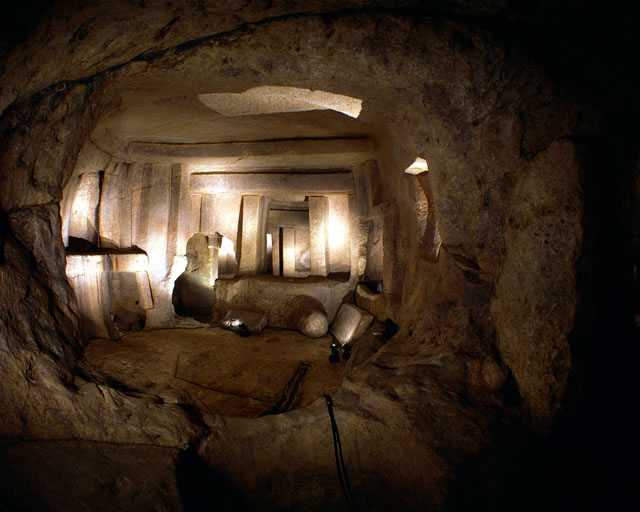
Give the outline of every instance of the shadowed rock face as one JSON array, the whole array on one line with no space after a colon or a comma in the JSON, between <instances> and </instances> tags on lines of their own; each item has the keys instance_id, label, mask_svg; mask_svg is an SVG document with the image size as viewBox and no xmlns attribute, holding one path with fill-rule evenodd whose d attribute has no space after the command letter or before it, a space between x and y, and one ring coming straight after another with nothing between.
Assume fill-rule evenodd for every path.
<instances>
[{"instance_id":1,"label":"shadowed rock face","mask_svg":"<svg viewBox=\"0 0 640 512\"><path fill-rule=\"evenodd\" d=\"M510 504L511 467L531 462L532 476L550 469L543 449L529 455L530 437L578 424L575 413L593 390L589 374L602 327L595 300L626 278L622 269L592 274L597 266L603 239L626 255L630 221L609 233L595 206L602 199L611 212L629 213L633 192L616 201L638 173L638 143L615 131L637 107L620 108L629 97L615 64L611 64L610 87L576 74L584 41L575 35L541 41L538 33L551 27L552 15L503 7L501 2L438 2L431 10L383 0L344 2L230 2L222 6L196 2L95 2L81 9L61 1L24 43L3 53L0 74L0 354L2 417L0 436L4 474L14 475L16 489L24 489L32 471L38 473L36 499L3 487L1 505L68 510L69 496L57 497L43 482L56 478L56 464L40 465L42 458L82 459L88 474L106 462L118 472L120 480L77 478L83 502L114 498L114 507L198 508L190 474L230 493L219 498L226 508L336 510L347 508L335 471L331 426L324 400L285 414L254 418L227 418L200 411L188 400L135 391L96 370L83 358L82 309L65 273L65 241L83 231L102 247L146 250L153 307L145 308L147 327L177 326L171 298L176 280L187 267L187 234L202 231L183 222L179 212L217 207L191 198L189 164L181 161L190 144L224 159L230 172L241 170L243 157L287 166L298 175L311 168L355 178L339 188L341 208L354 212L346 230L351 240L336 269L349 277L328 281L332 258L310 260L312 276L303 295L313 296L329 319L367 273L367 255L377 257L375 280L383 279L382 293L358 293L353 300L381 320L392 318L400 330L388 341L373 328L356 345L342 385L332 397L353 497L361 509L466 509L465 495L501 510ZM205 107L198 94L235 93L266 85L325 91L363 100L359 119L321 110L228 117ZM215 298L241 296L289 321L291 311L259 290L281 287L285 280L254 286L244 277L218 286ZM236 207L245 215L222 234L232 241L243 274L257 269L237 240L251 211L247 200ZM607 163L612 166L607 198L601 199L596 178ZM76 197L90 204L94 216L71 221ZM228 157L220 143L250 143L250 154ZM616 320L613 337L623 339L629 319L606 306ZM319 209L309 213L309 225L331 210L331 200L313 200ZM429 172L414 176L403 173L419 156L427 160ZM154 460L158 470L139 474L138 456ZM592 58L609 63L605 43ZM579 472L577 463L553 468L558 476L566 469ZM122 458L104 451L107 444L118 445ZM376 253L367 246L372 238L383 243ZM225 212L233 201L229 197L216 206ZM300 292L287 290L276 297L296 297ZM144 491L128 500L138 482ZM535 479L551 497L545 478Z\"/></svg>"}]
</instances>

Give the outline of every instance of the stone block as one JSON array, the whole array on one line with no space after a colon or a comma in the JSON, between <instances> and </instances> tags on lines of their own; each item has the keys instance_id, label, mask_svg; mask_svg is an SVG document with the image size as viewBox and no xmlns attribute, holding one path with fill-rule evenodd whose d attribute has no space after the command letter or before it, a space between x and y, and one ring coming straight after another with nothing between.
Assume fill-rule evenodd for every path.
<instances>
[{"instance_id":1,"label":"stone block","mask_svg":"<svg viewBox=\"0 0 640 512\"><path fill-rule=\"evenodd\" d=\"M242 200L242 196L238 195L222 195L216 197L215 227L215 231L223 235L228 241L225 246L222 246L219 255L220 274L235 274L238 266L237 259L239 255L237 250L240 213Z\"/></svg>"},{"instance_id":2,"label":"stone block","mask_svg":"<svg viewBox=\"0 0 640 512\"><path fill-rule=\"evenodd\" d=\"M296 195L312 193L319 195L328 194L345 194L354 193L355 187L352 172L316 173L225 173L215 172L213 173L194 173L191 177L191 191L206 194L267 194L277 191L278 195Z\"/></svg>"},{"instance_id":3,"label":"stone block","mask_svg":"<svg viewBox=\"0 0 640 512\"><path fill-rule=\"evenodd\" d=\"M309 228L309 215L308 211L292 210L282 210L273 208L269 210L267 222L268 226L279 227L285 226L290 227L304 227Z\"/></svg>"},{"instance_id":4,"label":"stone block","mask_svg":"<svg viewBox=\"0 0 640 512\"><path fill-rule=\"evenodd\" d=\"M142 253L117 253L109 254L68 254L66 272L77 296L81 320L81 328L87 337L95 336L116 339L126 332L140 330L146 323L146 310L151 310L154 306L147 270L148 264L147 255Z\"/></svg>"},{"instance_id":5,"label":"stone block","mask_svg":"<svg viewBox=\"0 0 640 512\"><path fill-rule=\"evenodd\" d=\"M223 235L217 232L212 235L207 235L207 241L209 248L220 249L222 244Z\"/></svg>"},{"instance_id":6,"label":"stone block","mask_svg":"<svg viewBox=\"0 0 640 512\"><path fill-rule=\"evenodd\" d=\"M200 233L197 233L190 238L187 244L187 265L186 272L195 272L208 277L211 273L211 253L208 241L208 237Z\"/></svg>"},{"instance_id":7,"label":"stone block","mask_svg":"<svg viewBox=\"0 0 640 512\"><path fill-rule=\"evenodd\" d=\"M270 327L292 328L297 329L291 318L292 310L290 303L294 298L301 296L314 297L322 306L322 311L326 312L329 323L333 320L344 298L353 288L353 283L342 279L331 279L321 278L293 279L261 275L263 276L245 276L232 279L223 279L216 282L215 290L216 296L216 305L229 304L228 309L239 308L266 312Z\"/></svg>"},{"instance_id":8,"label":"stone block","mask_svg":"<svg viewBox=\"0 0 640 512\"><path fill-rule=\"evenodd\" d=\"M309 241L310 241L308 224L306 227L295 227L295 269L298 277L308 277L310 270L310 254Z\"/></svg>"},{"instance_id":9,"label":"stone block","mask_svg":"<svg viewBox=\"0 0 640 512\"><path fill-rule=\"evenodd\" d=\"M375 142L369 138L360 138L331 138L217 143L177 144L149 142L132 142L128 145L126 159L130 161L181 162L197 166L250 170L258 168L285 169L322 169L326 166L325 160L329 154L335 168L348 168L359 165L376 156Z\"/></svg>"},{"instance_id":10,"label":"stone block","mask_svg":"<svg viewBox=\"0 0 640 512\"><path fill-rule=\"evenodd\" d=\"M282 237L281 243L282 251L282 275L286 277L296 277L296 259L295 236L295 228L286 227L281 229Z\"/></svg>"},{"instance_id":11,"label":"stone block","mask_svg":"<svg viewBox=\"0 0 640 512\"><path fill-rule=\"evenodd\" d=\"M326 197L317 196L313 196L309 198L309 218L310 240L310 261L311 275L316 276L326 276L328 272L327 235L327 223L328 201Z\"/></svg>"},{"instance_id":12,"label":"stone block","mask_svg":"<svg viewBox=\"0 0 640 512\"><path fill-rule=\"evenodd\" d=\"M237 309L229 310L222 321L222 326L240 333L246 330L242 327L244 325L249 332L254 333L259 333L267 326L267 317L264 313Z\"/></svg>"},{"instance_id":13,"label":"stone block","mask_svg":"<svg viewBox=\"0 0 640 512\"><path fill-rule=\"evenodd\" d=\"M250 195L242 197L242 225L240 249L240 259L238 271L241 274L256 274L261 270L262 264L262 254L263 246L262 237L263 199L259 196Z\"/></svg>"},{"instance_id":14,"label":"stone block","mask_svg":"<svg viewBox=\"0 0 640 512\"><path fill-rule=\"evenodd\" d=\"M132 219L133 197L133 187L136 176L135 167L131 164L125 164L118 167L122 169L120 175L121 179L120 198L119 204L120 234L119 247L124 248L130 248L133 246L132 239ZM107 207L108 205L103 205Z\"/></svg>"},{"instance_id":15,"label":"stone block","mask_svg":"<svg viewBox=\"0 0 640 512\"><path fill-rule=\"evenodd\" d=\"M212 233L217 230L216 223L216 195L203 194L202 198L200 227L200 231L204 233Z\"/></svg>"},{"instance_id":16,"label":"stone block","mask_svg":"<svg viewBox=\"0 0 640 512\"><path fill-rule=\"evenodd\" d=\"M351 268L351 253L350 212L348 195L333 195L328 197L328 224L327 228L328 238L329 266L329 273L339 273L350 272Z\"/></svg>"},{"instance_id":17,"label":"stone block","mask_svg":"<svg viewBox=\"0 0 640 512\"><path fill-rule=\"evenodd\" d=\"M280 229L276 228L269 231L272 238L272 273L277 276L281 275L280 260L280 246L281 248L280 239Z\"/></svg>"},{"instance_id":18,"label":"stone block","mask_svg":"<svg viewBox=\"0 0 640 512\"><path fill-rule=\"evenodd\" d=\"M349 304L342 304L331 327L331 332L342 345L349 343L361 336L371 324L373 320L373 316L366 311L356 306Z\"/></svg>"},{"instance_id":19,"label":"stone block","mask_svg":"<svg viewBox=\"0 0 640 512\"><path fill-rule=\"evenodd\" d=\"M103 178L102 182L100 202L98 214L99 218L98 246L108 248L116 248L120 247L120 227L121 223L119 206L122 193L120 170L119 168L127 164L118 164L112 172L105 172Z\"/></svg>"},{"instance_id":20,"label":"stone block","mask_svg":"<svg viewBox=\"0 0 640 512\"><path fill-rule=\"evenodd\" d=\"M190 220L190 227L189 229L190 233L196 233L201 231L200 227L201 223L202 196L203 195L198 194L191 194Z\"/></svg>"},{"instance_id":21,"label":"stone block","mask_svg":"<svg viewBox=\"0 0 640 512\"><path fill-rule=\"evenodd\" d=\"M74 196L72 207L68 233L70 237L85 240L97 245L98 239L97 227L98 223L97 207L99 202L100 190L100 177L97 172L85 173L79 177L79 183Z\"/></svg>"}]
</instances>

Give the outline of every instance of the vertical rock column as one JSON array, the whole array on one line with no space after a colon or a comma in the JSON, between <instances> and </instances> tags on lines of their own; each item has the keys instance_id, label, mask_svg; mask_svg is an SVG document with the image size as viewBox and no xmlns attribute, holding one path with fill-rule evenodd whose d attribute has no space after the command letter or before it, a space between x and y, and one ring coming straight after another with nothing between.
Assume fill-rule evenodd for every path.
<instances>
[{"instance_id":1,"label":"vertical rock column","mask_svg":"<svg viewBox=\"0 0 640 512\"><path fill-rule=\"evenodd\" d=\"M282 263L283 267L282 271L282 275L286 277L296 277L296 258L295 235L295 228L291 227L282 227L282 241L281 245L282 249Z\"/></svg>"},{"instance_id":2,"label":"vertical rock column","mask_svg":"<svg viewBox=\"0 0 640 512\"><path fill-rule=\"evenodd\" d=\"M201 220L202 198L202 194L192 194L191 197L190 209L191 209L190 221L189 230L189 235L192 235L196 233L201 232Z\"/></svg>"},{"instance_id":3,"label":"vertical rock column","mask_svg":"<svg viewBox=\"0 0 640 512\"><path fill-rule=\"evenodd\" d=\"M99 212L99 246L105 248L120 248L120 203L122 195L122 190L121 175L123 171L129 165L122 163L116 163L108 167L105 171L101 193ZM129 228L130 226L130 214L129 216Z\"/></svg>"},{"instance_id":4,"label":"vertical rock column","mask_svg":"<svg viewBox=\"0 0 640 512\"><path fill-rule=\"evenodd\" d=\"M170 194L168 228L167 249L167 263L169 270L167 287L173 288L175 281L185 269L187 264L186 249L187 240L190 235L189 231L191 222L191 197L187 186L190 170L185 164L172 164L171 169Z\"/></svg>"},{"instance_id":5,"label":"vertical rock column","mask_svg":"<svg viewBox=\"0 0 640 512\"><path fill-rule=\"evenodd\" d=\"M201 215L199 232L208 235L215 233L217 229L216 215L217 209L217 205L216 196L211 194L202 194Z\"/></svg>"},{"instance_id":6,"label":"vertical rock column","mask_svg":"<svg viewBox=\"0 0 640 512\"><path fill-rule=\"evenodd\" d=\"M277 276L281 275L281 269L280 265L281 255L280 228L276 228L269 231L272 236L272 261L273 275Z\"/></svg>"},{"instance_id":7,"label":"vertical rock column","mask_svg":"<svg viewBox=\"0 0 640 512\"><path fill-rule=\"evenodd\" d=\"M237 271L238 245L238 238L240 211L242 204L242 196L236 195L225 195L221 194L215 196L215 231L223 235L233 247L228 247L222 246L219 252L219 264L220 274L233 274Z\"/></svg>"},{"instance_id":8,"label":"vertical rock column","mask_svg":"<svg viewBox=\"0 0 640 512\"><path fill-rule=\"evenodd\" d=\"M349 201L348 195L332 195L328 197L328 235L329 257L329 273L349 273L351 270L351 225Z\"/></svg>"},{"instance_id":9,"label":"vertical rock column","mask_svg":"<svg viewBox=\"0 0 640 512\"><path fill-rule=\"evenodd\" d=\"M98 220L97 209L100 197L100 173L96 172L90 172L79 176L79 183L74 196L71 211L68 230L68 236L71 238L82 239L97 245L98 241Z\"/></svg>"},{"instance_id":10,"label":"vertical rock column","mask_svg":"<svg viewBox=\"0 0 640 512\"><path fill-rule=\"evenodd\" d=\"M169 221L171 197L171 166L167 164L134 164L136 174L132 200L132 244L144 250L149 258L149 273L154 297L155 307L147 312L147 327L157 327L164 326L174 315L171 299L172 287L168 281L172 261L168 261Z\"/></svg>"},{"instance_id":11,"label":"vertical rock column","mask_svg":"<svg viewBox=\"0 0 640 512\"><path fill-rule=\"evenodd\" d=\"M219 268L218 259L219 249L221 248L223 237L221 234L216 232L212 235L207 235L207 242L209 250L209 258L210 262L209 269L209 282L212 287L219 276Z\"/></svg>"},{"instance_id":12,"label":"vertical rock column","mask_svg":"<svg viewBox=\"0 0 640 512\"><path fill-rule=\"evenodd\" d=\"M328 272L327 233L327 225L328 201L326 197L318 196L310 196L309 201L310 244L310 254L311 276L326 276Z\"/></svg>"},{"instance_id":13,"label":"vertical rock column","mask_svg":"<svg viewBox=\"0 0 640 512\"><path fill-rule=\"evenodd\" d=\"M119 231L120 247L125 249L133 246L133 238L132 231L133 227L132 210L132 193L136 175L134 165L122 164L121 170L120 189L120 205L119 212L115 212L115 215L119 215L120 222L119 225Z\"/></svg>"},{"instance_id":14,"label":"vertical rock column","mask_svg":"<svg viewBox=\"0 0 640 512\"><path fill-rule=\"evenodd\" d=\"M242 197L242 223L241 240L239 245L240 259L238 272L241 274L255 274L262 271L263 263L263 232L262 228L263 222L263 200L260 196L254 195Z\"/></svg>"}]
</instances>

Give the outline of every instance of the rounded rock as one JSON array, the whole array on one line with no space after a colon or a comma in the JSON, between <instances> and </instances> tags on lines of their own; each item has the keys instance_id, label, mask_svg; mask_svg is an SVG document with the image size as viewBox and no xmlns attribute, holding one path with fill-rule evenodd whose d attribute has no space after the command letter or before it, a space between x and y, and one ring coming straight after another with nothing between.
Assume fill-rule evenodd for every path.
<instances>
[{"instance_id":1,"label":"rounded rock","mask_svg":"<svg viewBox=\"0 0 640 512\"><path fill-rule=\"evenodd\" d=\"M299 318L299 330L304 334L312 338L317 338L325 335L328 331L329 324L326 315L321 311L317 309L311 309Z\"/></svg>"}]
</instances>

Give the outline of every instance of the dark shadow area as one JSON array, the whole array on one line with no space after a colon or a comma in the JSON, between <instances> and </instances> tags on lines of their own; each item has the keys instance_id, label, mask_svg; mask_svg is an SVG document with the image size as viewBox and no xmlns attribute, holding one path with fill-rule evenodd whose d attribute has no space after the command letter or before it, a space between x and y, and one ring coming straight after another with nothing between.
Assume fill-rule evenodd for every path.
<instances>
[{"instance_id":1,"label":"dark shadow area","mask_svg":"<svg viewBox=\"0 0 640 512\"><path fill-rule=\"evenodd\" d=\"M172 301L176 315L194 318L199 321L206 322L211 318L212 309L215 304L215 295L214 288L209 285L208 279L196 273L185 272L176 279L173 292Z\"/></svg>"},{"instance_id":2,"label":"dark shadow area","mask_svg":"<svg viewBox=\"0 0 640 512\"><path fill-rule=\"evenodd\" d=\"M23 41L32 33L35 28L48 14L50 9L57 0L24 0L20 2L9 2L3 5L2 10L2 16L0 16L0 53Z\"/></svg>"},{"instance_id":3,"label":"dark shadow area","mask_svg":"<svg viewBox=\"0 0 640 512\"><path fill-rule=\"evenodd\" d=\"M217 511L238 511L250 509L242 491L238 488L225 477L215 472L198 456L196 447L192 445L186 450L179 453L176 463L176 477L178 491L184 512Z\"/></svg>"},{"instance_id":4,"label":"dark shadow area","mask_svg":"<svg viewBox=\"0 0 640 512\"><path fill-rule=\"evenodd\" d=\"M179 510L180 503L175 480L175 463L178 453L177 449L150 446L73 440L52 440L48 441L15 441L0 443L0 511L22 511L37 512L90 510L94 512L160 510Z\"/></svg>"},{"instance_id":5,"label":"dark shadow area","mask_svg":"<svg viewBox=\"0 0 640 512\"><path fill-rule=\"evenodd\" d=\"M563 408L565 412L545 434L534 434L518 424L516 417L498 419L494 425L494 449L461 463L450 491L447 510L538 511L574 511L637 510L640 499L637 489L638 420L634 410L638 353L638 328L634 325L633 294L634 263L632 241L637 234L637 226L632 226L636 174L633 141L586 137L575 141L583 169L584 229L582 254L577 265L577 289L581 299L571 337L572 369ZM605 179L600 172L603 168L612 169ZM505 405L518 405L508 401L505 396Z\"/></svg>"},{"instance_id":6,"label":"dark shadow area","mask_svg":"<svg viewBox=\"0 0 640 512\"><path fill-rule=\"evenodd\" d=\"M105 238L101 240L102 246L100 247L85 239L69 236L68 244L65 248L65 253L75 255L106 255L113 254L117 255L122 254L141 254L148 255L145 251L137 246L134 246L122 248L116 247L114 243Z\"/></svg>"}]
</instances>

